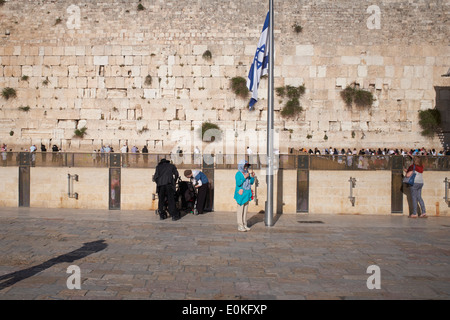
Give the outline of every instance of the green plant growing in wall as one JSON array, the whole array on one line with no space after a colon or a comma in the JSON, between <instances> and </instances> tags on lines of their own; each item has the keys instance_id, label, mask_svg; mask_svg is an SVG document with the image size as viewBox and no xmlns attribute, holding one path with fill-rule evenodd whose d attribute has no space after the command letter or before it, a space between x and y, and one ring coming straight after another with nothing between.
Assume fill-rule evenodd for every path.
<instances>
[{"instance_id":1,"label":"green plant growing in wall","mask_svg":"<svg viewBox=\"0 0 450 320\"><path fill-rule=\"evenodd\" d=\"M441 115L438 109L427 109L427 110L423 110L419 111L419 125L420 125L422 129L421 134L426 137L430 137L434 136L434 134L439 132L441 123Z\"/></svg>"},{"instance_id":2,"label":"green plant growing in wall","mask_svg":"<svg viewBox=\"0 0 450 320\"><path fill-rule=\"evenodd\" d=\"M285 105L281 111L281 116L285 118L294 118L295 116L303 111L303 109L301 106L299 101L294 99L293 100L289 100Z\"/></svg>"},{"instance_id":3,"label":"green plant growing in wall","mask_svg":"<svg viewBox=\"0 0 450 320\"><path fill-rule=\"evenodd\" d=\"M277 95L281 97L284 97L286 92L285 87L277 87L275 90Z\"/></svg>"},{"instance_id":4,"label":"green plant growing in wall","mask_svg":"<svg viewBox=\"0 0 450 320\"><path fill-rule=\"evenodd\" d=\"M145 10L145 8L140 2L137 7L138 12L139 11L141 11Z\"/></svg>"},{"instance_id":5,"label":"green plant growing in wall","mask_svg":"<svg viewBox=\"0 0 450 320\"><path fill-rule=\"evenodd\" d=\"M300 25L296 23L295 22L292 26L292 27L296 33L301 33L303 29L304 28Z\"/></svg>"},{"instance_id":6,"label":"green plant growing in wall","mask_svg":"<svg viewBox=\"0 0 450 320\"><path fill-rule=\"evenodd\" d=\"M281 116L285 118L293 118L300 114L303 110L300 103L300 99L305 92L306 91L305 86L302 85L297 87L292 86L288 86L276 88L276 94L283 99L287 98L288 100L281 111Z\"/></svg>"},{"instance_id":7,"label":"green plant growing in wall","mask_svg":"<svg viewBox=\"0 0 450 320\"><path fill-rule=\"evenodd\" d=\"M208 142L212 142L216 140L220 140L222 135L222 131L218 125L210 122L203 122L201 127L199 131L200 137L203 141Z\"/></svg>"},{"instance_id":8,"label":"green plant growing in wall","mask_svg":"<svg viewBox=\"0 0 450 320\"><path fill-rule=\"evenodd\" d=\"M75 136L81 138L83 138L86 134L87 129L88 128L84 127L80 129L76 129L74 132Z\"/></svg>"},{"instance_id":9,"label":"green plant growing in wall","mask_svg":"<svg viewBox=\"0 0 450 320\"><path fill-rule=\"evenodd\" d=\"M231 79L231 88L234 93L239 97L243 99L244 99L248 98L249 94L249 91L246 84L247 84L247 80L242 77L235 77Z\"/></svg>"},{"instance_id":10,"label":"green plant growing in wall","mask_svg":"<svg viewBox=\"0 0 450 320\"><path fill-rule=\"evenodd\" d=\"M13 88L7 87L2 90L2 97L7 100L18 97L17 96L17 93L15 89Z\"/></svg>"},{"instance_id":11,"label":"green plant growing in wall","mask_svg":"<svg viewBox=\"0 0 450 320\"><path fill-rule=\"evenodd\" d=\"M18 108L20 111L28 112L30 109L30 107L28 106L22 106Z\"/></svg>"},{"instance_id":12,"label":"green plant growing in wall","mask_svg":"<svg viewBox=\"0 0 450 320\"><path fill-rule=\"evenodd\" d=\"M210 61L212 58L212 54L210 50L207 50L203 53L202 58L208 61Z\"/></svg>"},{"instance_id":13,"label":"green plant growing in wall","mask_svg":"<svg viewBox=\"0 0 450 320\"><path fill-rule=\"evenodd\" d=\"M139 135L140 134L144 134L142 133L149 131L148 127L146 126L145 125L142 129L137 131Z\"/></svg>"},{"instance_id":14,"label":"green plant growing in wall","mask_svg":"<svg viewBox=\"0 0 450 320\"><path fill-rule=\"evenodd\" d=\"M365 107L369 107L373 104L374 100L373 94L369 91L358 88L355 82L343 89L340 94L342 99L343 99L347 106L351 106L354 102L356 106Z\"/></svg>"}]
</instances>

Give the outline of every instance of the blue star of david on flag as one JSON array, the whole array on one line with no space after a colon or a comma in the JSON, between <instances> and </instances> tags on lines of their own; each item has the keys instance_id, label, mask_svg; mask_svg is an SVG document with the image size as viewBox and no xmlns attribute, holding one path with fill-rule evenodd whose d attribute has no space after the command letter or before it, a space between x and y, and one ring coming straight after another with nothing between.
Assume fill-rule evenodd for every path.
<instances>
[{"instance_id":1,"label":"blue star of david on flag","mask_svg":"<svg viewBox=\"0 0 450 320\"><path fill-rule=\"evenodd\" d=\"M255 56L253 60L248 77L247 82L247 88L252 92L252 96L249 105L249 109L252 110L254 105L258 99L257 97L258 93L257 93L261 76L268 74L269 54L269 28L270 16L268 12L267 14L258 45Z\"/></svg>"}]
</instances>

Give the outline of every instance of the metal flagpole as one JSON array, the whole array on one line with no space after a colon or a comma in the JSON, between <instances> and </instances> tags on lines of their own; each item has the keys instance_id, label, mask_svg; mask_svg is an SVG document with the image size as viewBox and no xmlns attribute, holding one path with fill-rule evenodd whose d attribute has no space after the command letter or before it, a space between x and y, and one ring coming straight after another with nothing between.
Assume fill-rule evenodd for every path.
<instances>
[{"instance_id":1,"label":"metal flagpole","mask_svg":"<svg viewBox=\"0 0 450 320\"><path fill-rule=\"evenodd\" d=\"M273 0L269 0L269 33L270 31L269 40L269 52L270 56L269 61L269 71L268 100L267 125L267 177L266 175L267 183L267 197L265 215L265 226L273 226L273 175L274 149L273 151L274 143L274 95L273 97L274 89L274 19Z\"/></svg>"}]
</instances>

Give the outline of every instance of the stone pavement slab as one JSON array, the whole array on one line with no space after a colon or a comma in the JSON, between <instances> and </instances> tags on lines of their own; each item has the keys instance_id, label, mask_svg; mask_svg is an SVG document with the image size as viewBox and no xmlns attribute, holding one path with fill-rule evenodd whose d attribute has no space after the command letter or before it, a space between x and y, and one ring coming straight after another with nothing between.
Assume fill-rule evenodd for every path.
<instances>
[{"instance_id":1,"label":"stone pavement slab","mask_svg":"<svg viewBox=\"0 0 450 320\"><path fill-rule=\"evenodd\" d=\"M431 217L427 219L409 219L405 216L343 215L277 215L274 227L265 227L263 214L249 214L250 232L237 232L235 213L217 212L196 216L186 215L178 221L160 220L153 212L23 208L0 208L0 300L20 299L38 300L59 299L100 299L229 300L247 299L262 300L347 299L450 299L450 217ZM80 289L68 289L67 282L71 275L66 269L73 264L80 268ZM373 275L366 270L371 265L378 265L380 289L368 289L367 280Z\"/></svg>"}]
</instances>

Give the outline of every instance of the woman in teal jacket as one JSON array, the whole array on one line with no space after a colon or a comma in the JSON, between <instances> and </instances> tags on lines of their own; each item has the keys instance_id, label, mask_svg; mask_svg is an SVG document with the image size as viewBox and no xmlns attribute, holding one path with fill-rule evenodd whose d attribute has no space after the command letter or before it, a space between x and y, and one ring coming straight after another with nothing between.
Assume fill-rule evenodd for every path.
<instances>
[{"instance_id":1,"label":"woman in teal jacket","mask_svg":"<svg viewBox=\"0 0 450 320\"><path fill-rule=\"evenodd\" d=\"M241 160L238 164L238 171L235 176L236 185L235 190L234 198L236 201L238 206L237 209L237 215L238 231L242 231L244 232L250 230L247 226L247 219L246 219L248 208L249 201L253 200L252 199L252 194L251 185L253 185L255 180L255 175L253 171L250 175L248 169L250 166L246 160Z\"/></svg>"}]
</instances>

